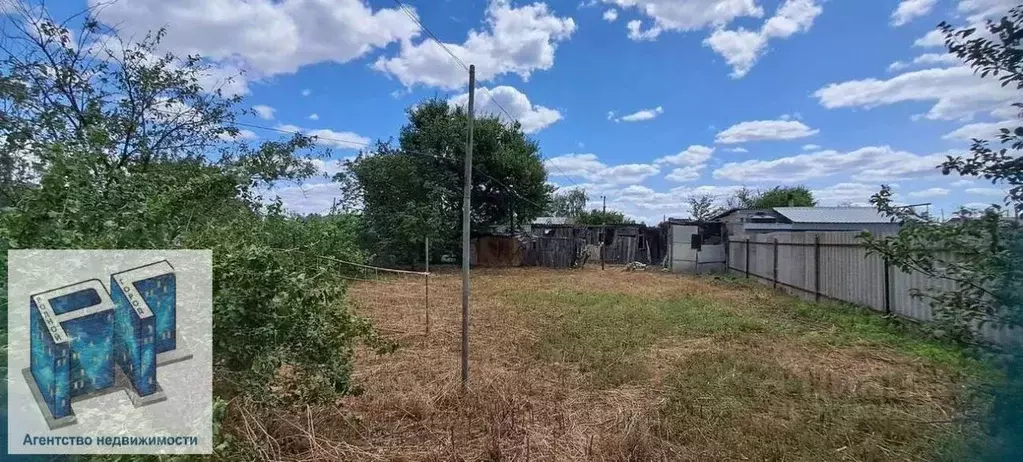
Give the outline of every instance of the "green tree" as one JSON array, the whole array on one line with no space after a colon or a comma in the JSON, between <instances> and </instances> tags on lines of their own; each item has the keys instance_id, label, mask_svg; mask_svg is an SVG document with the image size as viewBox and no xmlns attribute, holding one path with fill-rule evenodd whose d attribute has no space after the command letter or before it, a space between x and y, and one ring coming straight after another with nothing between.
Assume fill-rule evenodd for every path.
<instances>
[{"instance_id":1,"label":"green tree","mask_svg":"<svg viewBox=\"0 0 1023 462\"><path fill-rule=\"evenodd\" d=\"M749 208L767 208L792 206L801 207L811 207L816 206L816 202L810 190L804 186L797 186L793 187L775 187L766 191L758 192L754 197Z\"/></svg>"},{"instance_id":2,"label":"green tree","mask_svg":"<svg viewBox=\"0 0 1023 462\"><path fill-rule=\"evenodd\" d=\"M584 189L574 188L562 193L556 193L552 196L550 208L545 212L551 216L564 217L577 217L586 211L586 205L589 199Z\"/></svg>"},{"instance_id":3,"label":"green tree","mask_svg":"<svg viewBox=\"0 0 1023 462\"><path fill-rule=\"evenodd\" d=\"M810 190L804 186L784 187L779 186L765 191L756 191L743 187L738 190L726 200L727 206L731 208L758 209L793 206L800 207L812 207L818 205Z\"/></svg>"},{"instance_id":4,"label":"green tree","mask_svg":"<svg viewBox=\"0 0 1023 462\"><path fill-rule=\"evenodd\" d=\"M390 142L378 142L374 149L345 164L345 171L335 176L342 189L347 207L361 208L366 229L366 245L382 263L407 264L421 261L424 237L431 237L431 250L460 254L460 230L468 114L460 107L452 107L442 99L429 99L407 110L408 121L400 130L397 147ZM483 116L474 121L473 169L471 195L471 228L475 234L491 225L530 221L548 208L553 188L548 185L538 144L526 136L518 123L508 124L493 116Z\"/></svg>"},{"instance_id":5,"label":"green tree","mask_svg":"<svg viewBox=\"0 0 1023 462\"><path fill-rule=\"evenodd\" d=\"M687 201L690 207L690 215L694 220L705 221L710 220L721 213L722 209L715 204L716 198L711 195L697 195L699 196L690 197Z\"/></svg>"},{"instance_id":6,"label":"green tree","mask_svg":"<svg viewBox=\"0 0 1023 462\"><path fill-rule=\"evenodd\" d=\"M593 225L600 225L605 224L609 225L618 224L637 224L634 220L628 218L621 212L612 210L604 211L597 209L590 210L592 211L582 213L576 217L576 224Z\"/></svg>"},{"instance_id":7,"label":"green tree","mask_svg":"<svg viewBox=\"0 0 1023 462\"><path fill-rule=\"evenodd\" d=\"M270 203L256 192L280 181L301 181L316 172L309 156L314 140L301 136L253 145L229 140L239 131L233 125L240 99L201 85L210 70L201 58L158 54L161 31L129 44L88 16L75 33L47 17L23 9L6 18L9 41L0 44L5 55L0 71L0 142L5 165L19 165L18 181L6 175L2 186L6 203L0 211L0 274L6 279L8 249L37 248L213 248L215 394L222 396L243 392L256 401L277 401L284 396L267 392L282 365L294 366L304 400L351 391L350 371L355 342L363 339L379 345L368 323L347 311L344 282L336 277L350 271L323 260L323 256L360 261L353 224L342 217L305 222L283 212L279 201ZM5 285L0 290L0 304L7 310Z\"/></svg>"},{"instance_id":8,"label":"green tree","mask_svg":"<svg viewBox=\"0 0 1023 462\"><path fill-rule=\"evenodd\" d=\"M933 308L938 334L997 352L1000 346L989 344L977 329L989 324L1019 329L1023 323L1023 232L1019 220L1020 207L1023 202L1023 163L1019 154L1023 146L1023 125L1017 112L1015 128L1002 128L995 148L989 140L974 139L968 156L950 156L940 166L942 173L983 178L1008 190L1002 204L993 204L983 211L961 209L957 214L962 219L944 223L938 222L909 208L894 206L890 187L884 186L871 200L881 212L904 223L896 236L862 236L868 247L904 271L917 271L938 279L953 281L958 287L953 290L934 289L914 292L914 296L928 300ZM946 23L940 25L949 52L966 62L981 78L996 77L1003 87L1023 88L1023 7L1017 6L998 21L988 21L983 34L973 28L957 29ZM1018 348L1011 348L998 355L1006 379L992 389L992 412L986 423L988 437L974 454L985 460L1018 460L1023 454L1023 412L1023 356ZM1005 219L1002 206L1014 212L1015 220ZM1023 106L1018 100L1012 106L1020 110Z\"/></svg>"}]
</instances>

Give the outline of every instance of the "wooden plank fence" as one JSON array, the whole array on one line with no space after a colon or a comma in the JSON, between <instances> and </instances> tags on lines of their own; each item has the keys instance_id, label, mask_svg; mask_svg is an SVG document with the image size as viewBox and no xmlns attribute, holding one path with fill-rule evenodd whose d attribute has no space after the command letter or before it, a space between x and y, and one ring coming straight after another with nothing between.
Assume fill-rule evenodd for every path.
<instances>
[{"instance_id":1,"label":"wooden plank fence","mask_svg":"<svg viewBox=\"0 0 1023 462\"><path fill-rule=\"evenodd\" d=\"M855 232L801 233L782 232L755 235L745 240L729 240L728 269L730 273L756 279L793 295L810 300L833 300L851 303L869 308L880 313L891 314L922 322L933 321L933 311L927 299L910 297L914 288L925 291L929 289L956 290L957 284L953 281L934 278L918 272L905 273L877 255L869 255ZM984 336L998 343L1006 343L1011 339L1019 340L1020 334L990 326L983 330Z\"/></svg>"}]
</instances>

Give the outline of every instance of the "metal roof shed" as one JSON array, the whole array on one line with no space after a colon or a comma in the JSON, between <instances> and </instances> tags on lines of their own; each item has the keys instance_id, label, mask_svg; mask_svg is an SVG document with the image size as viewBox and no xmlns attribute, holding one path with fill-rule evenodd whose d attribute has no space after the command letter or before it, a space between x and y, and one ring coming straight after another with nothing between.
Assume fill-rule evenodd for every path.
<instances>
[{"instance_id":1,"label":"metal roof shed","mask_svg":"<svg viewBox=\"0 0 1023 462\"><path fill-rule=\"evenodd\" d=\"M892 220L878 212L875 208L869 207L775 207L774 210L792 223L856 223L891 224Z\"/></svg>"},{"instance_id":2,"label":"metal roof shed","mask_svg":"<svg viewBox=\"0 0 1023 462\"><path fill-rule=\"evenodd\" d=\"M780 217L777 223L762 223L750 222L742 223L745 233L758 233L782 231L801 232L830 231L867 231L877 234L894 234L898 232L900 224L881 214L876 209L869 207L777 207L772 210Z\"/></svg>"}]
</instances>

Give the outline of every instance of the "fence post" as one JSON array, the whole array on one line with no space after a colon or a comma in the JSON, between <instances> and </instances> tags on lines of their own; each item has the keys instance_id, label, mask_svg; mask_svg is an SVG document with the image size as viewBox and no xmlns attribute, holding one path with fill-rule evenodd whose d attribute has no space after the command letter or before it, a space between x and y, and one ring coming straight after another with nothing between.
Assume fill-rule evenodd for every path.
<instances>
[{"instance_id":1,"label":"fence post","mask_svg":"<svg viewBox=\"0 0 1023 462\"><path fill-rule=\"evenodd\" d=\"M891 314L890 287L890 264L888 259L884 258L883 262L884 266L884 282L883 286L884 290L884 309L886 314Z\"/></svg>"},{"instance_id":2,"label":"fence post","mask_svg":"<svg viewBox=\"0 0 1023 462\"><path fill-rule=\"evenodd\" d=\"M750 261L750 240L748 236L745 240L745 277L748 279L750 275L749 267Z\"/></svg>"},{"instance_id":3,"label":"fence post","mask_svg":"<svg viewBox=\"0 0 1023 462\"><path fill-rule=\"evenodd\" d=\"M778 276L778 239L774 237L773 254L773 275L772 280L774 288L777 288Z\"/></svg>"},{"instance_id":4,"label":"fence post","mask_svg":"<svg viewBox=\"0 0 1023 462\"><path fill-rule=\"evenodd\" d=\"M814 268L815 276L814 287L815 301L820 301L820 251L821 247L819 234L815 234L814 245L814 259L815 263Z\"/></svg>"}]
</instances>

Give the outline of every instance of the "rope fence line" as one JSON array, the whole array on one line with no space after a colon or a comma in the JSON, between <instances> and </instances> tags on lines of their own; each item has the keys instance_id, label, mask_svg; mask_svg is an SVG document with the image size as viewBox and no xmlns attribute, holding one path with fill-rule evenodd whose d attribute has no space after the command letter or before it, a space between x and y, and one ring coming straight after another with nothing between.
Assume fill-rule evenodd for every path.
<instances>
[{"instance_id":1,"label":"rope fence line","mask_svg":"<svg viewBox=\"0 0 1023 462\"><path fill-rule=\"evenodd\" d=\"M318 256L318 258L324 259L339 263L348 264L354 266L381 271L385 271L389 272L427 276L431 273L427 272L423 272L403 270L372 266L338 259L325 256Z\"/></svg>"},{"instance_id":2,"label":"rope fence line","mask_svg":"<svg viewBox=\"0 0 1023 462\"><path fill-rule=\"evenodd\" d=\"M339 279L358 282L383 283L387 285L393 284L395 282L378 279L381 273L390 273L405 278L423 278L424 287L423 306L425 314L425 334L430 335L430 320L429 281L431 273L427 271L416 271L402 270L369 265L320 255L316 258L373 272L372 277L357 277L342 275L334 275ZM419 295L393 290L393 286L380 293L362 286L355 291L370 297L370 306L383 307L398 306L399 322L404 324L405 318L405 312L415 308Z\"/></svg>"}]
</instances>

